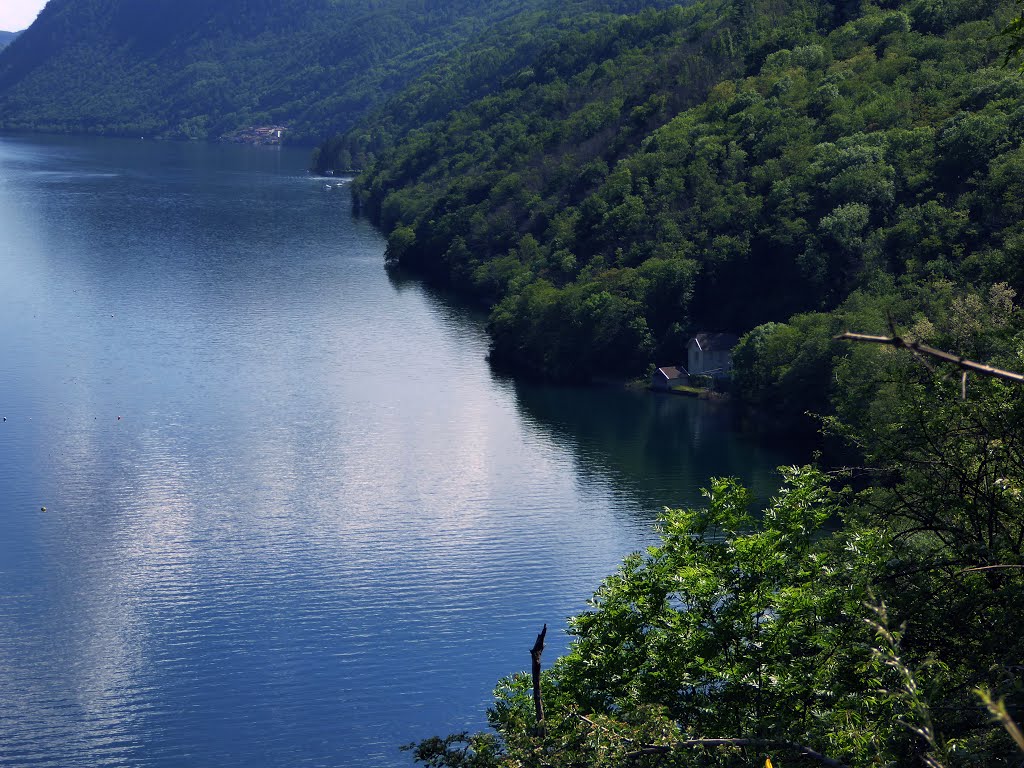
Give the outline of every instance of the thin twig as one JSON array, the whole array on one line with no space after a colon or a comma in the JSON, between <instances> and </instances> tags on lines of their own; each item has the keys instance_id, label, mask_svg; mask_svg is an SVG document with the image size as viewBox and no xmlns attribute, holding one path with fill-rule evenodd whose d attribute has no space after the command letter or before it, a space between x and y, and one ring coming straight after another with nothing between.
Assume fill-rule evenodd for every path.
<instances>
[{"instance_id":1,"label":"thin twig","mask_svg":"<svg viewBox=\"0 0 1024 768\"><path fill-rule=\"evenodd\" d=\"M587 717L578 713L579 712L573 712L574 716L590 725L595 728L606 730L609 730L604 726L600 725Z\"/></svg>"},{"instance_id":2,"label":"thin twig","mask_svg":"<svg viewBox=\"0 0 1024 768\"><path fill-rule=\"evenodd\" d=\"M996 564L998 565L980 566L963 569L960 573L964 573L980 571L985 571L999 569L1024 569L1024 565L1016 564Z\"/></svg>"},{"instance_id":3,"label":"thin twig","mask_svg":"<svg viewBox=\"0 0 1024 768\"><path fill-rule=\"evenodd\" d=\"M844 764L821 754L807 746L788 742L762 739L738 738L698 738L681 741L667 746L648 745L625 755L626 758L634 758L649 755L668 754L674 750L683 748L709 746L770 747L778 749L791 749L799 752L821 763L829 768L847 768Z\"/></svg>"}]
</instances>

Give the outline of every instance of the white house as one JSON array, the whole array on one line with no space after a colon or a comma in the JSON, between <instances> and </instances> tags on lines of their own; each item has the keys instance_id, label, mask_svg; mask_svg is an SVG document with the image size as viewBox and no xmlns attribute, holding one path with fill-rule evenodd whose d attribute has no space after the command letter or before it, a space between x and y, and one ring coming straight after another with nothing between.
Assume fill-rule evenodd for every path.
<instances>
[{"instance_id":1,"label":"white house","mask_svg":"<svg viewBox=\"0 0 1024 768\"><path fill-rule=\"evenodd\" d=\"M731 352L738 342L738 337L730 333L715 333L701 332L692 337L687 345L687 370L690 375L705 375L720 376L731 370L732 366Z\"/></svg>"},{"instance_id":2,"label":"white house","mask_svg":"<svg viewBox=\"0 0 1024 768\"><path fill-rule=\"evenodd\" d=\"M688 384L688 377L686 371L676 367L665 366L665 367L657 368L652 375L650 386L651 389L665 391L669 390L673 385L684 385Z\"/></svg>"}]
</instances>

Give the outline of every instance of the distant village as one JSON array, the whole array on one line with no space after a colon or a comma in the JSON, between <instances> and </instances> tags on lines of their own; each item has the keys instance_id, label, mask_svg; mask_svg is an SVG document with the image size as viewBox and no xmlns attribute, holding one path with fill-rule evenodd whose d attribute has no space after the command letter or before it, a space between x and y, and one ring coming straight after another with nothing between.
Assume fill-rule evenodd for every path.
<instances>
[{"instance_id":1,"label":"distant village","mask_svg":"<svg viewBox=\"0 0 1024 768\"><path fill-rule=\"evenodd\" d=\"M267 126L253 126L223 134L220 138L220 142L258 145L280 145L287 128L279 125L269 125Z\"/></svg>"}]
</instances>

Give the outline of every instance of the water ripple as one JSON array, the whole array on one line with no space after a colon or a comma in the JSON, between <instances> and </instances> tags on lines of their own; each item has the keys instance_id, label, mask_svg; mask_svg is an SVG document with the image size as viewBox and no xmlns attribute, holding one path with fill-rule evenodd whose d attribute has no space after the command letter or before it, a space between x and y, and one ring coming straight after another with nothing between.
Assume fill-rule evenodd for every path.
<instances>
[{"instance_id":1,"label":"water ripple","mask_svg":"<svg viewBox=\"0 0 1024 768\"><path fill-rule=\"evenodd\" d=\"M388 279L381 266L382 239L296 170L306 162L300 153L155 143L0 139L0 407L7 419L0 427L0 767L408 766L397 745L428 735L483 726L482 709L497 678L527 666L526 650L542 622L556 629L625 554L652 541L652 520L662 504L696 502L696 486L710 474L738 471L767 488L774 462L692 403L662 404L623 395L525 389L494 378L485 363L486 340L479 317L411 284ZM566 648L565 634L552 631L550 658ZM78 196L52 193L56 171ZM661 442L675 446L669 457L650 450Z\"/></svg>"}]
</instances>

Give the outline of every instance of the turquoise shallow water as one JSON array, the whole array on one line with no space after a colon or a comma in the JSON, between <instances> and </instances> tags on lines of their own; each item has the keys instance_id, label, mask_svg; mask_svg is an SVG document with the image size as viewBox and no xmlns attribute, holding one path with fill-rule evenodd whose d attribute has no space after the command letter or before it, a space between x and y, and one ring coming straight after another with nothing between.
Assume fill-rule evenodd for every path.
<instances>
[{"instance_id":1,"label":"turquoise shallow water","mask_svg":"<svg viewBox=\"0 0 1024 768\"><path fill-rule=\"evenodd\" d=\"M727 414L694 401L604 390L546 389L495 379L485 362L486 340L479 318L412 282L389 279L383 268L383 240L367 223L351 218L346 194L304 174L305 152L133 141L0 137L0 417L0 605L0 766L391 766L411 763L397 745L431 734L483 726L482 711L498 676L528 667L528 650L542 623L550 624L548 660L567 646L560 627L625 553L652 543L654 517L663 505L699 504L698 488L713 474L739 474L768 495L781 456L767 453L733 430Z\"/></svg>"}]
</instances>

